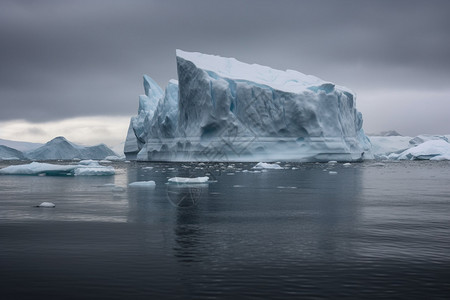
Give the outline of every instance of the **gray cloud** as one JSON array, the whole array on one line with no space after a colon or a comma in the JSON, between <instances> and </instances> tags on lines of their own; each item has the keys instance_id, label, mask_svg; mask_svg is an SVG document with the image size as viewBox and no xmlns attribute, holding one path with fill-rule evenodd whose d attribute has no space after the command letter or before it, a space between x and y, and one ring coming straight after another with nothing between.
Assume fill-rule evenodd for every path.
<instances>
[{"instance_id":1,"label":"gray cloud","mask_svg":"<svg viewBox=\"0 0 450 300\"><path fill-rule=\"evenodd\" d=\"M137 95L142 93L141 75L148 74L164 86L169 79L176 77L175 48L234 57L245 62L262 64L281 69L293 69L350 87L360 95L358 101L369 101L360 96L381 88L398 92L418 89L422 91L447 89L450 76L450 41L448 37L450 2L446 1L287 1L231 1L198 0L190 1L80 1L2 1L0 5L0 99L1 103L0 120L4 121L21 118L36 122L80 116L135 114L137 107ZM379 105L387 108L392 97L387 100L379 99ZM431 105L444 104L442 98ZM362 111L372 119L371 111ZM411 125L411 132L418 129ZM444 125L436 123L436 128Z\"/></svg>"}]
</instances>

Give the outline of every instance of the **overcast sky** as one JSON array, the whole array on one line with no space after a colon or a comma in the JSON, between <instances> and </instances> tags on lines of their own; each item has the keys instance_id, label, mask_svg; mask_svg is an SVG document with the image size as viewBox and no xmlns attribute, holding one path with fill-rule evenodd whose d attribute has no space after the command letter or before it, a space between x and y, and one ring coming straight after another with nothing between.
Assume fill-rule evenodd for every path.
<instances>
[{"instance_id":1,"label":"overcast sky","mask_svg":"<svg viewBox=\"0 0 450 300\"><path fill-rule=\"evenodd\" d=\"M63 1L1 0L0 5L0 138L44 142L57 135L63 135L75 142L89 144L104 142L112 146L124 140L130 117L137 113L138 95L143 93L142 74L148 74L164 88L170 78L176 78L175 48L232 57L245 62L262 64L278 69L292 69L346 86L357 94L357 107L363 114L365 131L370 133L394 129L405 135L416 135L421 133L450 134L450 1L344 1L220 0L103 1L91 0Z\"/></svg>"}]
</instances>

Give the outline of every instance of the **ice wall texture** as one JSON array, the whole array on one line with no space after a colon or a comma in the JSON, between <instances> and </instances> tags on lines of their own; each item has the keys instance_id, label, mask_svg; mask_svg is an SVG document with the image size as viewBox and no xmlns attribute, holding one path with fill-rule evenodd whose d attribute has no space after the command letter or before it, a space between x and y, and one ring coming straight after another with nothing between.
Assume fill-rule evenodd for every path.
<instances>
[{"instance_id":1,"label":"ice wall texture","mask_svg":"<svg viewBox=\"0 0 450 300\"><path fill-rule=\"evenodd\" d=\"M355 95L348 89L320 79L291 70L283 71L275 70L268 67L243 63L234 59L177 50L177 60L178 82L170 81L164 94L157 84L146 76L144 78L145 96L140 97L138 116L132 118L125 146L125 153L128 159L149 160L247 161L276 160L305 161L322 161L329 160L352 161L371 157L370 142L363 132L362 126L363 122L361 113L357 111L355 104Z\"/></svg>"}]
</instances>

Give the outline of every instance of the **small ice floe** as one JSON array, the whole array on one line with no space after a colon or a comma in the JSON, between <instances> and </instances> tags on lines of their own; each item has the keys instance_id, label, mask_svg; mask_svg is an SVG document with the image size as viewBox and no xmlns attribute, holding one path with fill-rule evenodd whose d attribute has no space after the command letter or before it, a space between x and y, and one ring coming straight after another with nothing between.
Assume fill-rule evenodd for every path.
<instances>
[{"instance_id":1,"label":"small ice floe","mask_svg":"<svg viewBox=\"0 0 450 300\"><path fill-rule=\"evenodd\" d=\"M329 171L328 174L331 175L336 175L339 173L336 171Z\"/></svg>"},{"instance_id":2,"label":"small ice floe","mask_svg":"<svg viewBox=\"0 0 450 300\"><path fill-rule=\"evenodd\" d=\"M450 160L450 153L447 153L449 154L435 156L429 159L432 161L439 161Z\"/></svg>"},{"instance_id":3,"label":"small ice floe","mask_svg":"<svg viewBox=\"0 0 450 300\"><path fill-rule=\"evenodd\" d=\"M105 160L101 160L98 162L103 163L112 163L112 161L104 159Z\"/></svg>"},{"instance_id":4,"label":"small ice floe","mask_svg":"<svg viewBox=\"0 0 450 300\"><path fill-rule=\"evenodd\" d=\"M297 170L299 168L295 167L290 168L293 170Z\"/></svg>"},{"instance_id":5,"label":"small ice floe","mask_svg":"<svg viewBox=\"0 0 450 300\"><path fill-rule=\"evenodd\" d=\"M86 167L76 168L74 174L76 176L105 176L114 175L115 171L113 167L101 166L96 166L92 167Z\"/></svg>"},{"instance_id":6,"label":"small ice floe","mask_svg":"<svg viewBox=\"0 0 450 300\"><path fill-rule=\"evenodd\" d=\"M278 164L274 163L269 163L259 162L258 164L253 167L253 169L276 169L280 170L281 169L285 169Z\"/></svg>"},{"instance_id":7,"label":"small ice floe","mask_svg":"<svg viewBox=\"0 0 450 300\"><path fill-rule=\"evenodd\" d=\"M146 167L141 168L145 170L150 170L154 168L150 166Z\"/></svg>"},{"instance_id":8,"label":"small ice floe","mask_svg":"<svg viewBox=\"0 0 450 300\"><path fill-rule=\"evenodd\" d=\"M125 188L119 186L115 186L112 188L112 192L115 193L121 193L125 192Z\"/></svg>"},{"instance_id":9,"label":"small ice floe","mask_svg":"<svg viewBox=\"0 0 450 300\"><path fill-rule=\"evenodd\" d=\"M329 161L328 160L328 164L337 164L337 161L333 160Z\"/></svg>"},{"instance_id":10,"label":"small ice floe","mask_svg":"<svg viewBox=\"0 0 450 300\"><path fill-rule=\"evenodd\" d=\"M95 166L99 165L98 162L98 161L90 159L88 160L82 160L77 163L79 165L86 165Z\"/></svg>"},{"instance_id":11,"label":"small ice floe","mask_svg":"<svg viewBox=\"0 0 450 300\"><path fill-rule=\"evenodd\" d=\"M151 188L155 188L156 184L155 185L155 181L136 181L138 182L133 182L128 185L131 187L136 187Z\"/></svg>"},{"instance_id":12,"label":"small ice floe","mask_svg":"<svg viewBox=\"0 0 450 300\"><path fill-rule=\"evenodd\" d=\"M235 173L228 173L226 174L230 176L235 175Z\"/></svg>"},{"instance_id":13,"label":"small ice floe","mask_svg":"<svg viewBox=\"0 0 450 300\"><path fill-rule=\"evenodd\" d=\"M177 177L169 178L168 181L170 183L186 184L201 183L207 183L209 179L209 177L205 176L203 177L192 177L194 178L186 177Z\"/></svg>"},{"instance_id":14,"label":"small ice floe","mask_svg":"<svg viewBox=\"0 0 450 300\"><path fill-rule=\"evenodd\" d=\"M278 189L297 189L297 187L293 186L277 186Z\"/></svg>"},{"instance_id":15,"label":"small ice floe","mask_svg":"<svg viewBox=\"0 0 450 300\"><path fill-rule=\"evenodd\" d=\"M246 186L243 185L233 185L234 188L242 188Z\"/></svg>"},{"instance_id":16,"label":"small ice floe","mask_svg":"<svg viewBox=\"0 0 450 300\"><path fill-rule=\"evenodd\" d=\"M344 163L343 165L344 167L348 167L351 166L351 163Z\"/></svg>"},{"instance_id":17,"label":"small ice floe","mask_svg":"<svg viewBox=\"0 0 450 300\"><path fill-rule=\"evenodd\" d=\"M36 207L49 208L54 208L55 206L55 204L51 202L42 202L42 203L36 206Z\"/></svg>"}]
</instances>

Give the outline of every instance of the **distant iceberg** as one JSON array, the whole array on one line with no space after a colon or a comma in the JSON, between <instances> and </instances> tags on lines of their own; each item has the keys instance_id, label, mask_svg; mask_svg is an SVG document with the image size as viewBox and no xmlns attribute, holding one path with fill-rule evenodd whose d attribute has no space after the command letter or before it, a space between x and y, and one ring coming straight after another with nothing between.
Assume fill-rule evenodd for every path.
<instances>
[{"instance_id":1,"label":"distant iceberg","mask_svg":"<svg viewBox=\"0 0 450 300\"><path fill-rule=\"evenodd\" d=\"M7 146L1 145L0 146L0 160L23 160L26 158L25 157L22 152L13 148Z\"/></svg>"},{"instance_id":2,"label":"distant iceberg","mask_svg":"<svg viewBox=\"0 0 450 300\"><path fill-rule=\"evenodd\" d=\"M94 146L82 146L75 144L60 136L55 138L43 145L41 144L3 140L0 139L0 160L33 160L37 161L48 160L69 160L96 159L123 160L116 153L103 144L101 144ZM21 151L16 148L9 147L5 145L16 145L22 149L28 149L30 150Z\"/></svg>"},{"instance_id":3,"label":"distant iceberg","mask_svg":"<svg viewBox=\"0 0 450 300\"><path fill-rule=\"evenodd\" d=\"M372 157L371 145L362 128L362 114L356 110L355 95L351 90L293 70L281 71L264 66L240 62L235 59L176 50L177 58L178 81L172 79L164 92L150 77L144 75L144 85L145 95L140 96L138 115L131 118L124 149L127 158L148 161L164 160L169 161L271 161L282 160L305 161L327 161L331 160L352 161Z\"/></svg>"},{"instance_id":4,"label":"distant iceberg","mask_svg":"<svg viewBox=\"0 0 450 300\"><path fill-rule=\"evenodd\" d=\"M383 137L379 136L370 136L371 144L372 142L374 156L378 159L393 160L450 160L450 149L449 136L441 135L420 135L415 137L403 136L387 136Z\"/></svg>"},{"instance_id":5,"label":"distant iceberg","mask_svg":"<svg viewBox=\"0 0 450 300\"><path fill-rule=\"evenodd\" d=\"M448 160L450 157L450 143L446 141L441 139L435 140L429 140L422 143L414 147L408 149L397 155L397 157L391 157L400 160L429 160L427 159L436 160Z\"/></svg>"},{"instance_id":6,"label":"distant iceberg","mask_svg":"<svg viewBox=\"0 0 450 300\"><path fill-rule=\"evenodd\" d=\"M30 160L70 160L75 158L84 159L103 159L108 156L116 156L116 153L115 153L105 145L101 144L96 146L90 146L86 147L77 145L68 141L68 140L63 137L56 137L42 146L29 152L25 152L25 156Z\"/></svg>"}]
</instances>

